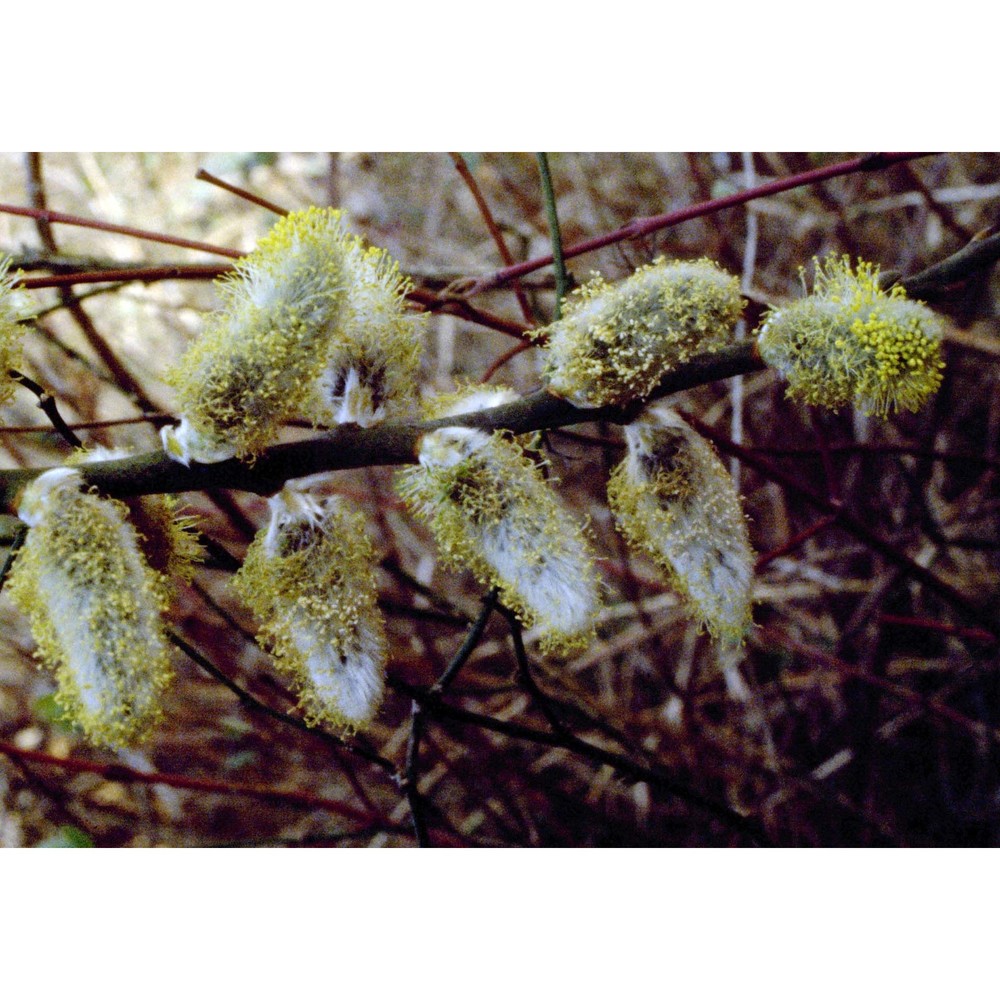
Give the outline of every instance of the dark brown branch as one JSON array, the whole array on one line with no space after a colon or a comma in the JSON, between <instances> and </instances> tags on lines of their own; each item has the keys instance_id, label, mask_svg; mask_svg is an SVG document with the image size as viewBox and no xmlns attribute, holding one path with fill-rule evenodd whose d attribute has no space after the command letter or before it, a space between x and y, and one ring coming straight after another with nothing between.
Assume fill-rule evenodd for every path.
<instances>
[{"instance_id":1,"label":"dark brown branch","mask_svg":"<svg viewBox=\"0 0 1000 1000\"><path fill-rule=\"evenodd\" d=\"M40 385L18 371L12 369L7 372L12 379L25 387L37 397L39 409L44 413L58 434L72 447L81 447L82 443L60 414L54 397Z\"/></svg>"},{"instance_id":2,"label":"dark brown branch","mask_svg":"<svg viewBox=\"0 0 1000 1000\"><path fill-rule=\"evenodd\" d=\"M87 482L106 495L118 497L226 488L267 495L277 492L287 480L326 471L415 463L419 440L426 432L445 426L470 426L490 430L506 429L519 434L589 421L630 422L641 411L642 402L622 408L581 409L542 390L512 403L484 411L412 425L385 425L364 429L346 425L305 441L271 447L252 464L234 460L208 465L193 463L190 468L169 460L161 450L116 461L91 463L82 470ZM711 355L700 356L664 378L653 395L653 399L687 388L765 367L748 341ZM44 469L26 470L0 470L0 501L5 509L12 510L21 489Z\"/></svg>"}]
</instances>

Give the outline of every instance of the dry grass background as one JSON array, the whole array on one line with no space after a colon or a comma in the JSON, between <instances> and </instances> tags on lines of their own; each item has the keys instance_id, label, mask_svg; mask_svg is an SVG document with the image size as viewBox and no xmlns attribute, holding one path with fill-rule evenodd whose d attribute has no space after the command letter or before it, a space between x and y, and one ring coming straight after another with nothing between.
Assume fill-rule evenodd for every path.
<instances>
[{"instance_id":1,"label":"dry grass background","mask_svg":"<svg viewBox=\"0 0 1000 1000\"><path fill-rule=\"evenodd\" d=\"M833 523L781 551L825 516L786 483L743 463L738 472L757 552L755 629L741 655L728 659L691 623L646 561L629 555L610 525L603 484L621 449L618 428L591 425L548 436L549 455L563 497L594 526L608 592L597 644L573 660L543 660L528 643L535 677L560 725L588 744L670 777L681 795L563 745L546 745L438 716L427 720L419 755L419 787L432 843L483 845L705 845L749 843L749 837L698 805L701 796L749 818L765 842L794 845L993 845L1000 839L1000 706L995 637L845 528ZM79 830L99 846L322 844L413 845L408 800L382 767L253 711L181 655L164 726L138 751L116 755L95 751L51 717L51 679L33 665L27 625L1 598L0 739L60 759L105 763L209 782L212 790L139 783L126 773L79 773L9 755L0 757L0 844L29 847ZM934 304L949 316L945 386L924 412L883 421L792 406L770 371L682 393L677 404L848 512L994 617L998 594L998 434L996 276L987 271ZM445 154L46 154L42 161L47 204L60 210L249 251L274 216L194 177L203 167L287 207L340 204L354 229L392 252L420 286L437 291L459 278L491 272L502 264L469 189ZM769 197L575 259L569 269L580 280L592 269L615 278L657 255L714 258L743 278L752 322L762 307L800 294L799 268L815 254L840 250L909 275L954 252L998 219L1000 156L949 153ZM844 157L832 154L565 154L550 157L564 239L568 245L653 215ZM402 684L430 685L458 648L483 594L471 577L437 569L432 541L394 499L390 470L338 473L336 487L364 506L383 562L380 590L391 639L390 677ZM215 302L211 282L165 281L110 288L83 301L93 327L159 413L172 410L161 374L190 340ZM69 422L116 421L140 414L54 290L32 293L33 303L51 307L28 342L28 373L51 390ZM180 632L262 702L293 713L266 657L249 639L254 624L227 591L227 573L207 565L179 596L171 618ZM548 252L549 240L535 157L527 154L469 154L468 163L517 260ZM537 698L520 682L503 619L496 615L447 698L470 711L551 734ZM424 377L428 389L450 389L455 377L478 379L514 342L509 336L448 314L431 318ZM56 226L57 255L71 264L220 262L207 254L85 229ZM6 467L54 464L66 451L25 391L2 414L0 449ZM234 493L187 498L207 534L240 555L266 510L262 499ZM411 700L396 687L364 744L403 768L410 730ZM0 249L29 267L52 263L33 220L0 215ZM147 450L159 444L153 423L81 430L87 442ZM0 201L26 206L32 199L23 156L0 156ZM539 385L537 356L530 350L514 358L493 378L528 392ZM524 282L533 311L545 323L555 306L552 277L543 269ZM517 320L521 314L509 288L476 297L475 306ZM314 795L314 802L264 796L260 789Z\"/></svg>"}]
</instances>

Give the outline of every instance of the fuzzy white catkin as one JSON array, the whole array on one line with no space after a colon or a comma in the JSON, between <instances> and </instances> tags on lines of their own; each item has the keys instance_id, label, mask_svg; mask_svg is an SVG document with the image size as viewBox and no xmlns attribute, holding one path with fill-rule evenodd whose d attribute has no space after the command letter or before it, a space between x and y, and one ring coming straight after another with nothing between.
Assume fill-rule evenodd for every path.
<instances>
[{"instance_id":1,"label":"fuzzy white catkin","mask_svg":"<svg viewBox=\"0 0 1000 1000\"><path fill-rule=\"evenodd\" d=\"M536 333L547 337L543 375L551 391L579 407L590 408L625 404L648 397L666 374L696 354L716 351L731 342L743 305L737 280L710 261L670 262L660 258L620 282L610 283L598 276L566 297L563 318Z\"/></svg>"},{"instance_id":2,"label":"fuzzy white catkin","mask_svg":"<svg viewBox=\"0 0 1000 1000\"><path fill-rule=\"evenodd\" d=\"M627 456L612 474L608 488L609 504L619 527L632 547L651 556L684 598L690 611L715 635L739 641L751 625L751 593L754 559L742 506L728 472L711 447L675 411L660 403L626 428Z\"/></svg>"},{"instance_id":3,"label":"fuzzy white catkin","mask_svg":"<svg viewBox=\"0 0 1000 1000\"><path fill-rule=\"evenodd\" d=\"M64 467L43 473L25 489L17 513L30 527L7 584L14 602L28 615L38 647L37 657L55 672L58 685L57 699L70 719L96 744L117 747L131 744L143 736L160 715L160 699L172 676L167 642L161 618L168 601L165 579L146 564L124 504L85 492L80 471Z\"/></svg>"},{"instance_id":4,"label":"fuzzy white catkin","mask_svg":"<svg viewBox=\"0 0 1000 1000\"><path fill-rule=\"evenodd\" d=\"M387 651L383 622L378 608L373 548L365 533L364 518L339 497L315 497L292 484L270 499L270 521L250 546L243 566L233 579L234 589L261 621L260 636L275 654L277 665L291 681L310 725L325 722L346 730L364 728L372 719L382 699Z\"/></svg>"},{"instance_id":5,"label":"fuzzy white catkin","mask_svg":"<svg viewBox=\"0 0 1000 1000\"><path fill-rule=\"evenodd\" d=\"M499 588L501 600L530 627L537 627L543 650L568 651L587 644L593 633L594 619L601 599L592 553L584 532L561 503L540 470L517 441L471 428L447 427L425 434L419 449L419 465L399 474L399 491L416 515L427 523L434 534L443 563L453 568L469 568L483 584ZM511 401L515 394L503 389L471 389L438 400L429 410L430 417L448 417Z\"/></svg>"},{"instance_id":6,"label":"fuzzy white catkin","mask_svg":"<svg viewBox=\"0 0 1000 1000\"><path fill-rule=\"evenodd\" d=\"M234 457L252 458L274 441L283 422L298 413L319 376L344 303L346 286L345 261L351 240L343 229L339 211L313 208L284 217L248 256L237 262L234 274L219 283L225 305L167 378L175 386L182 419L180 426L162 430L165 452L176 461L211 463Z\"/></svg>"}]
</instances>

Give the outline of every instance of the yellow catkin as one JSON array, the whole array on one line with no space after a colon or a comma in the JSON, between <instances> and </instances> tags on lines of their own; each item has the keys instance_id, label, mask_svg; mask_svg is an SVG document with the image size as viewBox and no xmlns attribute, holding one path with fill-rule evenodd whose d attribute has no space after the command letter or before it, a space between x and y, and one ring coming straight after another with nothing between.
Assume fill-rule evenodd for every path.
<instances>
[{"instance_id":1,"label":"yellow catkin","mask_svg":"<svg viewBox=\"0 0 1000 1000\"><path fill-rule=\"evenodd\" d=\"M15 604L29 617L39 660L56 674L57 699L69 720L78 725L91 742L116 748L133 744L144 736L161 715L160 700L173 675L161 615L169 603L165 579L145 562L124 504L83 491L81 473L76 469L62 468L43 473L24 490L18 513L30 526L7 583Z\"/></svg>"},{"instance_id":2,"label":"yellow catkin","mask_svg":"<svg viewBox=\"0 0 1000 1000\"><path fill-rule=\"evenodd\" d=\"M426 316L406 309L406 296L412 283L401 274L397 262L384 250L366 246L356 238L349 246L345 255L346 296L344 306L328 351L326 362L305 412L315 423L331 424L354 423L365 426L406 415L416 401Z\"/></svg>"},{"instance_id":3,"label":"yellow catkin","mask_svg":"<svg viewBox=\"0 0 1000 1000\"><path fill-rule=\"evenodd\" d=\"M447 427L427 434L421 441L418 466L402 471L397 480L399 491L416 516L427 523L436 540L443 564L453 569L469 569L483 585L498 588L501 600L529 627L536 627L543 651L567 652L586 646L593 637L595 616L600 604L599 583L590 546L583 529L564 508L536 462L531 459L518 442L506 436L463 427ZM510 390L470 388L429 406L430 416L446 417L507 403L515 396Z\"/></svg>"},{"instance_id":4,"label":"yellow catkin","mask_svg":"<svg viewBox=\"0 0 1000 1000\"><path fill-rule=\"evenodd\" d=\"M661 258L618 283L611 284L598 276L567 297L562 319L538 332L547 336L543 375L551 391L580 407L619 405L647 398L665 375L697 354L713 352L729 344L743 307L737 280L710 261L668 262Z\"/></svg>"},{"instance_id":5,"label":"yellow catkin","mask_svg":"<svg viewBox=\"0 0 1000 1000\"><path fill-rule=\"evenodd\" d=\"M382 699L387 651L382 618L378 608L373 546L366 535L364 517L337 497L317 498L291 485L269 501L271 515L268 527L259 533L248 550L244 564L233 580L234 590L260 620L260 638L272 650L278 666L294 687L309 725L328 723L347 732L366 727L374 716Z\"/></svg>"},{"instance_id":6,"label":"yellow catkin","mask_svg":"<svg viewBox=\"0 0 1000 1000\"><path fill-rule=\"evenodd\" d=\"M11 264L10 258L0 258L0 405L6 404L13 396L15 384L8 375L8 370L19 368L22 362L22 329L18 321L22 312L22 305L19 294L14 288L15 278L9 272Z\"/></svg>"},{"instance_id":7,"label":"yellow catkin","mask_svg":"<svg viewBox=\"0 0 1000 1000\"><path fill-rule=\"evenodd\" d=\"M684 599L690 611L717 637L740 641L751 624L751 589L754 560L742 507L730 476L712 448L672 410L662 404L652 408L626 429L628 455L612 474L608 487L609 504L618 526L632 548L651 556Z\"/></svg>"},{"instance_id":8,"label":"yellow catkin","mask_svg":"<svg viewBox=\"0 0 1000 1000\"><path fill-rule=\"evenodd\" d=\"M787 396L806 403L836 409L853 402L864 412L885 416L895 410L916 411L938 389L942 381L941 322L924 304L906 299L904 290L897 286L886 292L879 287L879 267L859 260L853 268L848 257L832 256L815 261L814 293L791 305L770 311L760 329L757 339L761 356L788 380Z\"/></svg>"},{"instance_id":9,"label":"yellow catkin","mask_svg":"<svg viewBox=\"0 0 1000 1000\"><path fill-rule=\"evenodd\" d=\"M346 259L353 240L343 229L339 211L313 208L283 217L251 254L237 262L234 274L219 283L224 306L167 378L177 390L178 405L183 418L179 427L163 429L166 454L179 461L217 462L231 457L252 458L275 440L282 422L300 413L322 372L330 343L344 303L347 284Z\"/></svg>"},{"instance_id":10,"label":"yellow catkin","mask_svg":"<svg viewBox=\"0 0 1000 1000\"><path fill-rule=\"evenodd\" d=\"M140 548L150 567L168 578L176 578L189 583L193 578L197 564L204 562L207 553L199 538L197 518L183 514L183 503L169 493L126 498L123 502L128 509L130 522L136 530ZM129 453L125 450L97 447L86 450L78 450L66 463L72 466L127 458Z\"/></svg>"}]
</instances>

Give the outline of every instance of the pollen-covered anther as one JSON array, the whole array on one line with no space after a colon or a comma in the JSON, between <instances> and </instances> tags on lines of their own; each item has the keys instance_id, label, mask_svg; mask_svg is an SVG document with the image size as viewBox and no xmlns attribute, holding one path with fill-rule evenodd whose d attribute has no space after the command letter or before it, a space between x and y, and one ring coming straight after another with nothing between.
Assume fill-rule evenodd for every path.
<instances>
[{"instance_id":1,"label":"pollen-covered anther","mask_svg":"<svg viewBox=\"0 0 1000 1000\"><path fill-rule=\"evenodd\" d=\"M631 547L650 556L685 600L686 605L714 636L739 641L751 625L751 591L754 557L742 508L730 476L709 443L702 439L677 413L662 404L652 408L626 429L627 457L613 472L608 485L609 504L619 528Z\"/></svg>"},{"instance_id":2,"label":"pollen-covered anther","mask_svg":"<svg viewBox=\"0 0 1000 1000\"><path fill-rule=\"evenodd\" d=\"M443 563L452 568L469 568L482 584L499 588L501 600L529 627L537 627L542 650L567 651L586 645L593 636L595 616L599 605L599 584L589 543L583 530L563 507L538 466L515 440L468 427L447 427L425 434L419 448L419 465L399 474L399 491L418 518L427 523L436 540ZM488 407L509 401L508 391L492 389L490 394L474 396L476 389L450 396L444 408L428 407L435 416L444 417L470 411L464 408L472 397Z\"/></svg>"},{"instance_id":3,"label":"pollen-covered anther","mask_svg":"<svg viewBox=\"0 0 1000 1000\"><path fill-rule=\"evenodd\" d=\"M164 577L149 567L141 552L136 531L127 520L127 508L121 503L84 491L80 470L61 467L42 474L24 490L17 513L30 527L7 584L15 604L29 616L40 662L56 672L57 698L69 718L96 744L117 747L133 744L145 734L161 714L160 700L173 674L161 618L169 600Z\"/></svg>"},{"instance_id":4,"label":"pollen-covered anther","mask_svg":"<svg viewBox=\"0 0 1000 1000\"><path fill-rule=\"evenodd\" d=\"M10 257L0 258L0 405L7 403L13 395L15 384L8 375L9 369L16 369L21 365L22 351L22 327L18 324L24 308L19 293L14 289L15 279L9 272L11 264Z\"/></svg>"},{"instance_id":5,"label":"pollen-covered anther","mask_svg":"<svg viewBox=\"0 0 1000 1000\"><path fill-rule=\"evenodd\" d=\"M358 238L348 245L345 255L346 294L342 313L328 350L323 370L306 405L306 415L317 423L351 423L367 426L404 414L416 402L425 316L407 310L406 297L412 283L401 274L397 262L384 250L364 246Z\"/></svg>"},{"instance_id":6,"label":"pollen-covered anther","mask_svg":"<svg viewBox=\"0 0 1000 1000\"><path fill-rule=\"evenodd\" d=\"M183 513L183 503L169 493L129 497L123 501L128 510L128 517L136 532L142 554L152 569L170 579L174 577L190 583L198 564L204 561L207 553L199 538L195 517ZM121 460L130 456L126 450L100 447L76 451L66 463L73 466L98 462Z\"/></svg>"},{"instance_id":7,"label":"pollen-covered anther","mask_svg":"<svg viewBox=\"0 0 1000 1000\"><path fill-rule=\"evenodd\" d=\"M275 439L282 422L299 413L321 372L343 305L348 281L346 260L355 242L343 229L339 211L313 208L285 216L248 256L237 262L234 273L219 283L223 306L167 379L176 389L182 421L179 427L163 429L164 452L175 461L211 463L234 457L252 458Z\"/></svg>"},{"instance_id":8,"label":"pollen-covered anther","mask_svg":"<svg viewBox=\"0 0 1000 1000\"><path fill-rule=\"evenodd\" d=\"M695 355L716 351L730 343L743 307L737 280L710 261L668 262L661 258L640 269L623 281L612 285L598 276L566 298L562 319L537 333L548 336L543 375L551 391L580 407L594 408L609 405L620 405L647 398L666 375Z\"/></svg>"},{"instance_id":9,"label":"pollen-covered anther","mask_svg":"<svg viewBox=\"0 0 1000 1000\"><path fill-rule=\"evenodd\" d=\"M337 497L320 498L289 485L282 492L269 500L270 521L249 547L244 564L232 581L235 591L260 620L260 637L273 652L277 665L292 684L309 725L327 723L349 732L369 725L382 699L387 651L383 622L378 608L373 548L365 532L364 517Z\"/></svg>"},{"instance_id":10,"label":"pollen-covered anther","mask_svg":"<svg viewBox=\"0 0 1000 1000\"><path fill-rule=\"evenodd\" d=\"M834 409L853 402L864 412L884 416L894 410L916 411L938 389L942 381L941 322L931 310L919 302L908 300L899 285L883 292L877 266L860 261L852 268L849 257L830 257L815 262L814 294L790 305L770 311L760 329L757 340L762 358L788 379L788 397Z\"/></svg>"}]
</instances>

